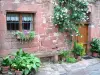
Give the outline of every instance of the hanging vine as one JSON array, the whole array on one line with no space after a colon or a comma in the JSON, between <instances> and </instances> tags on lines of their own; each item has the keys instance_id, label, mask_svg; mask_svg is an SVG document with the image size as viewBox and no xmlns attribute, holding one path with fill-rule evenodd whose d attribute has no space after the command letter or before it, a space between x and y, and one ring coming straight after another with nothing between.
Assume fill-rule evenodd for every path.
<instances>
[{"instance_id":1,"label":"hanging vine","mask_svg":"<svg viewBox=\"0 0 100 75\"><path fill-rule=\"evenodd\" d=\"M78 27L83 25L82 22L87 20L88 19L88 15L87 17L86 13L88 9L87 5L88 7L88 2L85 0L58 0L57 3L57 5L55 5L54 10L54 14L53 21L54 25L57 25L60 32L61 30L61 32L68 31L72 36L73 34L73 33L77 35L79 35Z\"/></svg>"}]
</instances>

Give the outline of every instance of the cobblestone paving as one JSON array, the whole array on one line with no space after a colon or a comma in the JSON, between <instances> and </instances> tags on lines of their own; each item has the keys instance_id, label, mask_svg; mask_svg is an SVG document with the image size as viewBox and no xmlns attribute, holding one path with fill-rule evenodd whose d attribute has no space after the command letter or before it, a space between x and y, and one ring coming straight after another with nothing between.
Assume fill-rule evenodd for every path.
<instances>
[{"instance_id":1,"label":"cobblestone paving","mask_svg":"<svg viewBox=\"0 0 100 75\"><path fill-rule=\"evenodd\" d=\"M91 59L87 60L83 60L79 62L73 64L65 63L60 64L56 63L57 64L48 63L44 63L39 70L36 75L100 75L100 59Z\"/></svg>"}]
</instances>

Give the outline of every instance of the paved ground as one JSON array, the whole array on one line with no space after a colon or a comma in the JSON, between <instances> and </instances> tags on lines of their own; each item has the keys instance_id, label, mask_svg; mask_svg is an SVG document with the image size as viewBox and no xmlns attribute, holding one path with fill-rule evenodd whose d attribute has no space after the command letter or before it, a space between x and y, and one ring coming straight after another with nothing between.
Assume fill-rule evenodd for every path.
<instances>
[{"instance_id":1,"label":"paved ground","mask_svg":"<svg viewBox=\"0 0 100 75\"><path fill-rule=\"evenodd\" d=\"M43 64L39 70L36 75L100 75L100 59L90 59L86 60L83 60L79 62L72 64L67 63L57 64L47 63Z\"/></svg>"}]
</instances>

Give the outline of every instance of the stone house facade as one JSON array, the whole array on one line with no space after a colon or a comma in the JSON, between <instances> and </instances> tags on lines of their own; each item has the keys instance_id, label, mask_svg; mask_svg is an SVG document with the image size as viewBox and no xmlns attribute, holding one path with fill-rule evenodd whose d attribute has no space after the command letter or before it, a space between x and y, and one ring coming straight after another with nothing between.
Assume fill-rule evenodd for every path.
<instances>
[{"instance_id":1,"label":"stone house facade","mask_svg":"<svg viewBox=\"0 0 100 75\"><path fill-rule=\"evenodd\" d=\"M0 0L0 55L3 56L4 56L10 53L14 52L20 48L24 48L22 49L28 52L33 53L35 52L39 55L49 55L54 53L60 50L67 49L68 49L69 45L65 43L65 37L69 38L68 35L69 34L63 33L58 32L58 30L52 23L53 7L52 0ZM17 40L13 34L15 30L13 26L11 27L11 31L8 26L9 15L14 17L14 14L19 15L21 14L22 16L23 14L30 15L30 14L33 16L29 17L32 18L32 24L29 25L32 25L34 32L35 30L36 35L33 41L29 42L21 43ZM90 22L88 24L88 40L87 38L88 44L87 44L88 46L92 38L96 37L100 37L100 25L99 27L100 22L99 19L100 21L100 1L98 1L94 3L93 2L89 4L89 11L87 12L90 12ZM18 20L20 22L18 18L20 17L18 16L17 15L16 21ZM19 30L18 26L16 29ZM15 19L11 18L9 18L13 20ZM24 30L25 28L23 27L22 29ZM23 16L22 17L23 20ZM34 17L33 15L34 14ZM29 29L30 31L30 28Z\"/></svg>"},{"instance_id":2,"label":"stone house facade","mask_svg":"<svg viewBox=\"0 0 100 75\"><path fill-rule=\"evenodd\" d=\"M58 50L66 48L66 44L64 42L64 34L62 34L58 33L58 29L52 24L51 19L53 10L53 6L51 2L49 1L51 0L0 0L0 55L4 55L14 52L20 48L24 48L22 49L28 52L33 53L35 52L41 55L42 54L46 54L44 53L49 52L49 54ZM14 28L12 27L11 26L11 31L7 25L9 25L7 20L9 20L9 12L11 17L11 14L17 14L21 13L22 15L25 14L29 15L30 14L35 14L35 16L32 16L33 21L34 21L32 25L33 25L34 28L32 29L35 31L36 35L33 41L29 42L27 42L23 43L23 44L18 41L13 34L14 32ZM10 19L14 20L13 18ZM16 28L17 30L18 28L18 27ZM23 31L25 29L24 27ZM12 17L14 17L13 15Z\"/></svg>"}]
</instances>

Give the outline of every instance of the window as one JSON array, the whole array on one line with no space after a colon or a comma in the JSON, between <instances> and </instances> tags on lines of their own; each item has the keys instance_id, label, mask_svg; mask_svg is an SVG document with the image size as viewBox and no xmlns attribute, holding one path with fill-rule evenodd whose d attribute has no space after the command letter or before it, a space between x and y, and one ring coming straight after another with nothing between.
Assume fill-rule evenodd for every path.
<instances>
[{"instance_id":1,"label":"window","mask_svg":"<svg viewBox=\"0 0 100 75\"><path fill-rule=\"evenodd\" d=\"M7 30L19 30L19 15L17 14L7 14Z\"/></svg>"},{"instance_id":2,"label":"window","mask_svg":"<svg viewBox=\"0 0 100 75\"><path fill-rule=\"evenodd\" d=\"M30 14L23 14L22 17L22 29L25 30L33 30L30 28L33 28L32 25L33 27L32 22L32 15Z\"/></svg>"},{"instance_id":3,"label":"window","mask_svg":"<svg viewBox=\"0 0 100 75\"><path fill-rule=\"evenodd\" d=\"M15 13L7 13L7 30L21 30L19 31L26 30L33 30L33 14L29 14Z\"/></svg>"}]
</instances>

